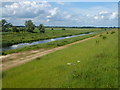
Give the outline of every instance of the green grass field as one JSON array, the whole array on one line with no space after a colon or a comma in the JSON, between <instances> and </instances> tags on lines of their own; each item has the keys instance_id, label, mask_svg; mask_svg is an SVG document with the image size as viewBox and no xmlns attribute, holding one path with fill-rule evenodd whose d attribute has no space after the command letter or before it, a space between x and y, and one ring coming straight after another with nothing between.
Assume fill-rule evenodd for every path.
<instances>
[{"instance_id":1,"label":"green grass field","mask_svg":"<svg viewBox=\"0 0 120 90\"><path fill-rule=\"evenodd\" d=\"M49 39L52 38L61 37L73 35L79 34L87 32L98 31L103 30L105 29L96 28L98 29L94 28L89 29L85 28L87 29L73 28L65 28L65 30L62 30L62 28L54 28L54 30L51 30L51 28L46 28L46 32L44 33L31 33L27 32L23 33L23 32L18 33L14 32L8 32L4 33L3 31L2 36L2 45L3 47L8 46L15 44L21 43L30 42L41 40Z\"/></svg>"},{"instance_id":2,"label":"green grass field","mask_svg":"<svg viewBox=\"0 0 120 90\"><path fill-rule=\"evenodd\" d=\"M103 36L99 37L86 41L82 43L76 44L62 50L60 50L37 59L22 65L3 72L3 88L117 88L118 86L118 46L117 42L118 40L117 36L118 38L117 30L116 32L111 34L111 30L109 33L105 33Z\"/></svg>"}]
</instances>

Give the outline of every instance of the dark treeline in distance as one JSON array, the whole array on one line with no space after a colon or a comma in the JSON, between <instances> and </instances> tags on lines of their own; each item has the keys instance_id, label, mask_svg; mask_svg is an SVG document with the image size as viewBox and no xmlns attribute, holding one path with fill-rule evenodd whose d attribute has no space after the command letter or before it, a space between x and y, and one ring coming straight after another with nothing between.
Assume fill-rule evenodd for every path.
<instances>
[{"instance_id":1,"label":"dark treeline in distance","mask_svg":"<svg viewBox=\"0 0 120 90\"><path fill-rule=\"evenodd\" d=\"M39 24L37 27L32 21L32 20L25 21L24 25L26 26L14 26L10 23L9 23L4 19L3 18L0 22L0 23L2 27L2 30L1 28L0 32L24 32L39 33L45 33L45 28L51 28L51 30L54 30L54 28L61 28L61 30L65 30L65 28L106 28L104 29L111 28L119 28L117 27L101 27L87 26L81 26L83 27L75 26L44 26L43 24Z\"/></svg>"},{"instance_id":2,"label":"dark treeline in distance","mask_svg":"<svg viewBox=\"0 0 120 90\"><path fill-rule=\"evenodd\" d=\"M20 27L14 26L10 23L9 23L4 19L3 18L0 22L1 26L2 26L2 30L0 31L5 32L22 32L20 31L25 32L38 33L45 33L45 28L43 24L38 24L40 25L36 26L35 25L32 21L32 20L25 21L25 26L24 27Z\"/></svg>"}]
</instances>

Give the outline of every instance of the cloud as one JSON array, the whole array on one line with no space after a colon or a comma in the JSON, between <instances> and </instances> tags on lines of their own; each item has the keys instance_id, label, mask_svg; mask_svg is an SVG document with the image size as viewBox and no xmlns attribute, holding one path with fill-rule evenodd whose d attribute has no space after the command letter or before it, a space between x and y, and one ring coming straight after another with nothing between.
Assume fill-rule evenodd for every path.
<instances>
[{"instance_id":1,"label":"cloud","mask_svg":"<svg viewBox=\"0 0 120 90\"><path fill-rule=\"evenodd\" d=\"M113 19L118 18L118 13L117 12L113 12L110 16L109 19Z\"/></svg>"},{"instance_id":2,"label":"cloud","mask_svg":"<svg viewBox=\"0 0 120 90\"><path fill-rule=\"evenodd\" d=\"M99 18L99 20L104 19L105 21L105 19L109 20L113 20L118 18L118 13L116 12L112 12L104 11L100 11L97 16L96 14L94 17L94 19L98 20Z\"/></svg>"},{"instance_id":3,"label":"cloud","mask_svg":"<svg viewBox=\"0 0 120 90\"><path fill-rule=\"evenodd\" d=\"M2 8L3 14L2 12L3 18L7 18L6 19L13 22L15 18L16 19L18 20L19 19L23 22L25 20L26 20L30 19L34 21L34 22L41 21L41 23L49 22L50 21L49 17L50 18L56 15L57 15L57 14L59 10L57 7L52 7L49 3L45 2L39 2L31 1L33 2L27 1L24 1L20 2L16 2L9 4L5 4Z\"/></svg>"},{"instance_id":4,"label":"cloud","mask_svg":"<svg viewBox=\"0 0 120 90\"><path fill-rule=\"evenodd\" d=\"M100 10L99 15L110 13L107 11L101 11Z\"/></svg>"},{"instance_id":5,"label":"cloud","mask_svg":"<svg viewBox=\"0 0 120 90\"><path fill-rule=\"evenodd\" d=\"M54 8L49 11L49 12L51 15L52 16L56 15L58 11L58 8Z\"/></svg>"},{"instance_id":6,"label":"cloud","mask_svg":"<svg viewBox=\"0 0 120 90\"><path fill-rule=\"evenodd\" d=\"M2 6L2 8L3 14L2 12L3 18L4 18L15 25L23 25L25 21L30 19L37 25L41 23L47 25L76 25L80 26L93 25L99 26L104 25L117 25L117 21L118 15L117 11L110 11L110 9L104 7L100 7L84 8L77 7L73 8L66 7L65 3L60 2L56 2L57 4L61 4L56 6L55 6L50 3L43 1L45 2L28 1L20 1L22 2L7 3ZM62 4L63 5L65 4L64 10ZM57 7L58 6L60 7Z\"/></svg>"},{"instance_id":7,"label":"cloud","mask_svg":"<svg viewBox=\"0 0 120 90\"><path fill-rule=\"evenodd\" d=\"M19 17L28 18L33 18L37 16L38 14L42 14L47 12L47 9L51 7L51 5L46 2L41 2L43 3L39 2L36 2L32 1L34 2L26 1L22 2L24 1L20 2L17 2L10 5L5 5L3 8L3 17L17 17L21 18Z\"/></svg>"},{"instance_id":8,"label":"cloud","mask_svg":"<svg viewBox=\"0 0 120 90\"><path fill-rule=\"evenodd\" d=\"M55 2L60 5L65 5L65 3L61 2Z\"/></svg>"}]
</instances>

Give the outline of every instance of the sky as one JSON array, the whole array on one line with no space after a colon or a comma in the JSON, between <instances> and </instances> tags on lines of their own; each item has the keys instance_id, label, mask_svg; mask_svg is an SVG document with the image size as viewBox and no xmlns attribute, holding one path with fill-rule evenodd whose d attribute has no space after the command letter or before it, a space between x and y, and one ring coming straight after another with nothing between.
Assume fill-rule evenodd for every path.
<instances>
[{"instance_id":1,"label":"sky","mask_svg":"<svg viewBox=\"0 0 120 90\"><path fill-rule=\"evenodd\" d=\"M20 26L18 25L24 25L24 22L27 20L32 20L35 24L36 25L43 24L49 26L70 26L118 26L118 3L116 2L50 2L44 1L40 2L36 1L23 1L19 2L3 2L0 10L2 10L2 19L6 19L6 20L14 25Z\"/></svg>"}]
</instances>

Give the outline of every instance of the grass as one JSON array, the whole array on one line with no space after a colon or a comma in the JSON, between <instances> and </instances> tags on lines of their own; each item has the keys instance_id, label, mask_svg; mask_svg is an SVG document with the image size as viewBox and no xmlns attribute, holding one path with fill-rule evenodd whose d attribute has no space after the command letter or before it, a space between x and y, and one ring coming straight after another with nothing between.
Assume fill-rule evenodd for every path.
<instances>
[{"instance_id":1,"label":"grass","mask_svg":"<svg viewBox=\"0 0 120 90\"><path fill-rule=\"evenodd\" d=\"M73 28L67 28L64 30L61 29L63 28L54 28L54 30L51 30L51 28L46 28L46 33L42 34L44 33L30 33L26 32L24 33L20 32L20 33L13 32L3 33L2 36L2 46L4 47L9 46L15 44L21 43L30 42L41 40L49 39L51 38L62 37L74 35L85 33L90 32L103 30L105 29L87 29Z\"/></svg>"},{"instance_id":2,"label":"grass","mask_svg":"<svg viewBox=\"0 0 120 90\"><path fill-rule=\"evenodd\" d=\"M3 72L3 88L117 88L118 86L118 63L118 48L117 31L113 31L116 33L113 33L105 34L99 37L86 41L82 43L76 44L64 49L65 50L60 50L42 57L34 60L25 64L16 67ZM103 36L108 38L104 39L103 40ZM71 65L66 64L71 62ZM96 43L96 40L100 42ZM76 61L80 61L79 63Z\"/></svg>"}]
</instances>

